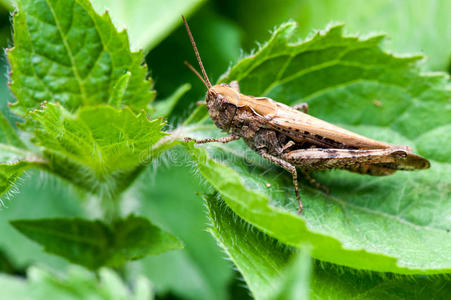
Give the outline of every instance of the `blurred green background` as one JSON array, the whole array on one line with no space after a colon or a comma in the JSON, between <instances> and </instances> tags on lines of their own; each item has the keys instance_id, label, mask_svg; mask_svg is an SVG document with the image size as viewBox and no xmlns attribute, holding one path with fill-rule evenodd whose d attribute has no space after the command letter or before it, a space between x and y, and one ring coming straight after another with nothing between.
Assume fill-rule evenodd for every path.
<instances>
[{"instance_id":1,"label":"blurred green background","mask_svg":"<svg viewBox=\"0 0 451 300\"><path fill-rule=\"evenodd\" d=\"M303 36L322 28L331 22L344 22L348 32L365 34L385 32L389 37L385 44L386 48L396 53L424 53L427 58L423 66L424 71L438 71L451 72L451 23L448 18L451 12L451 0L376 0L370 1L348 0L283 0L277 1L217 0L213 1L191 1L194 5L186 12L210 79L214 82L228 67L269 37L269 32L274 26L290 19L296 20ZM165 162L164 157L159 162L148 168L124 196L129 207L133 207L135 212L147 217L183 240L186 249L146 258L131 264L128 271L133 274L145 274L153 281L160 299L244 299L249 297L244 283L211 237L205 230L207 222L202 200L197 193L210 190L190 166L175 166ZM7 222L12 219L69 216L96 217L97 209L88 196L81 193L61 180L37 170L26 174L15 187L15 191L2 198L3 204L0 210L0 267L4 272L22 274L24 269L31 264L45 264L57 269L65 269L68 264L64 259L44 253L41 248L18 233ZM194 106L194 102L201 99L205 92L203 85L183 64L184 59L195 64L195 58L184 28L177 17L161 32L157 41L146 46L149 51L146 60L158 94L157 100L167 98L179 85L190 82L193 88L177 105L170 117L170 127L174 127L187 116ZM0 42L3 49L12 46L10 21L12 6L4 0L0 6ZM3 55L0 60L1 73L0 88L0 109L11 121L16 118L8 112L7 104L12 98L7 86L7 60ZM121 2L121 8L125 13L133 4L138 5L144 1L110 1L96 1L98 10ZM163 1L154 1L159 3L158 10L145 12L146 18L155 18L165 10L171 10L173 5L165 5ZM151 35L150 29L142 28L142 32ZM111 8L114 22L116 16Z\"/></svg>"}]
</instances>

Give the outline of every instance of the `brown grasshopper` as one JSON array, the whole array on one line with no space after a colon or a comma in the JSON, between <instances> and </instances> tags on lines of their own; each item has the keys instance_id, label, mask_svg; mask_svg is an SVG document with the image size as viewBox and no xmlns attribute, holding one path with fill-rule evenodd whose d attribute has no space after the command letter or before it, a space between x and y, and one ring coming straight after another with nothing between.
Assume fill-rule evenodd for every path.
<instances>
[{"instance_id":1,"label":"brown grasshopper","mask_svg":"<svg viewBox=\"0 0 451 300\"><path fill-rule=\"evenodd\" d=\"M413 153L408 146L392 145L362 136L307 114L308 107L306 103L291 107L266 97L255 97L241 94L237 81L227 84L211 85L204 68L195 42L185 18L182 17L203 75L202 77L190 64L186 63L191 70L197 75L207 88L206 104L211 118L217 126L231 135L225 137L199 140L194 140L197 143L221 142L226 143L243 138L247 145L266 159L291 173L296 196L299 204L299 214L303 209L298 186L298 177L296 168L300 168L311 183L320 188L323 188L309 176L309 171L337 168L370 175L379 176L389 175L399 170L405 170L426 169L430 167L429 161L422 157ZM184 140L193 140L188 138Z\"/></svg>"}]
</instances>

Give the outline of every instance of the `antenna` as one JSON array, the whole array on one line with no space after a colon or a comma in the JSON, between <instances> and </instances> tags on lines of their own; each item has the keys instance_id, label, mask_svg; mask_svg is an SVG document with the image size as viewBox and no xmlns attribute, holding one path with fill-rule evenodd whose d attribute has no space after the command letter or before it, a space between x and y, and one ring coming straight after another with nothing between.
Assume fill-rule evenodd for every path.
<instances>
[{"instance_id":1,"label":"antenna","mask_svg":"<svg viewBox=\"0 0 451 300\"><path fill-rule=\"evenodd\" d=\"M206 84L208 90L212 86L208 78L205 70L202 63L196 44L189 28L189 26L184 16L182 14L182 18L188 34L193 47L195 53L202 72L204 80L203 79L205 86ZM196 71L194 72L198 74L198 72ZM195 69L193 68L192 70L194 71Z\"/></svg>"},{"instance_id":2,"label":"antenna","mask_svg":"<svg viewBox=\"0 0 451 300\"><path fill-rule=\"evenodd\" d=\"M201 80L206 87L208 90L209 88L207 84L200 74L191 64L186 61L184 61L184 64Z\"/></svg>"}]
</instances>

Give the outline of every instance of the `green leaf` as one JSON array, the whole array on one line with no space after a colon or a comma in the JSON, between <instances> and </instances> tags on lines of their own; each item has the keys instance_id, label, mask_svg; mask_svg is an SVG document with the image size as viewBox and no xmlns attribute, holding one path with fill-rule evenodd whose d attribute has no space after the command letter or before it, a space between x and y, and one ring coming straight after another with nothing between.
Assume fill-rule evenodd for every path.
<instances>
[{"instance_id":1,"label":"green leaf","mask_svg":"<svg viewBox=\"0 0 451 300\"><path fill-rule=\"evenodd\" d=\"M10 145L0 144L0 196L7 192L14 184L24 171L31 168L45 168L46 163L43 159L36 155L27 151L15 147ZM13 143L21 144L19 141L15 142L14 140L15 138L10 136L12 139ZM8 134L7 129L4 133L6 135Z\"/></svg>"},{"instance_id":2,"label":"green leaf","mask_svg":"<svg viewBox=\"0 0 451 300\"><path fill-rule=\"evenodd\" d=\"M40 300L48 299L49 295L55 299L85 299L126 300L130 299L139 300L146 300L153 299L152 287L150 282L141 276L132 282L134 288L132 292L127 283L123 282L118 275L109 269L101 269L97 276L93 273L76 266L71 266L66 274L63 276L38 267L31 267L27 273L27 280L17 278L12 276L0 275L0 284L2 287L2 296L8 299L27 299Z\"/></svg>"},{"instance_id":3,"label":"green leaf","mask_svg":"<svg viewBox=\"0 0 451 300\"><path fill-rule=\"evenodd\" d=\"M143 257L147 255L157 255L171 250L182 249L184 244L174 236L166 232L149 222L147 218L133 216L129 216L127 219L114 222L114 232L116 236L116 240L115 247L119 252L114 254L119 258L119 261L122 260L121 256L127 257L127 260L135 260Z\"/></svg>"},{"instance_id":4,"label":"green leaf","mask_svg":"<svg viewBox=\"0 0 451 300\"><path fill-rule=\"evenodd\" d=\"M96 269L103 266L122 266L126 261L139 259L147 255L156 255L171 250L179 249L184 246L178 239L154 225L144 218L130 216L126 219L115 221L111 227L100 221L90 221L77 218L73 219L56 218L52 219L24 220L15 220L10 222L14 227L29 238L44 246L46 252L52 253L63 257L74 263L84 266L90 269Z\"/></svg>"},{"instance_id":5,"label":"green leaf","mask_svg":"<svg viewBox=\"0 0 451 300\"><path fill-rule=\"evenodd\" d=\"M405 273L442 273L451 271L451 237L448 233L451 223L448 217L451 211L450 192L450 158L449 151L435 137L446 130L451 118L449 103L451 91L446 85L448 79L440 74L420 74L416 63L420 57L396 57L382 51L380 47L382 36L374 36L363 39L342 35L342 25L334 26L300 43L293 23L287 23L276 29L271 39L253 55L243 59L230 69L221 81L239 80L242 93L257 96L269 96L278 101L292 103L307 101L312 115L367 136L394 144L409 145L418 153L424 155L433 162L431 169L419 172L400 172L388 177L371 177L342 171L318 172L316 176L318 181L330 188L330 195L323 194L305 182L301 182L304 211L301 217L296 215L296 202L289 174L263 160L241 142L233 142L225 145L217 144L188 148L195 159L200 172L239 216L282 242L295 247L312 246L312 256L318 259L359 269ZM198 125L185 128L185 136L202 138L219 136L219 131L212 125ZM428 146L422 144L423 138L431 142Z\"/></svg>"},{"instance_id":6,"label":"green leaf","mask_svg":"<svg viewBox=\"0 0 451 300\"><path fill-rule=\"evenodd\" d=\"M99 193L105 197L115 196L129 186L150 159L154 158L152 147L166 134L160 131L164 125L161 120L148 121L144 113L136 115L129 109L125 108L120 110L107 106L85 107L79 110L76 115L72 115L59 105L48 104L43 110L32 113L32 118L38 122L39 126L35 134L37 144L42 146L43 154L47 160L51 171L79 186L91 192Z\"/></svg>"},{"instance_id":7,"label":"green leaf","mask_svg":"<svg viewBox=\"0 0 451 300\"><path fill-rule=\"evenodd\" d=\"M0 165L0 196L6 193L14 184L23 172L28 169L32 166L31 162L20 160L22 161L8 162L2 162Z\"/></svg>"},{"instance_id":8,"label":"green leaf","mask_svg":"<svg viewBox=\"0 0 451 300\"><path fill-rule=\"evenodd\" d=\"M365 299L369 300L386 299L419 299L446 299L451 291L451 280L444 276L437 276L411 275L405 276L386 273L364 272L317 261L313 265L311 275L307 251L303 251L297 256L293 255L294 251L282 245L276 240L266 235L234 214L223 202L213 197L205 197L211 223L210 232L217 238L218 242L238 268L256 299L307 299L307 295L310 294L310 299Z\"/></svg>"},{"instance_id":9,"label":"green leaf","mask_svg":"<svg viewBox=\"0 0 451 300\"><path fill-rule=\"evenodd\" d=\"M86 213L86 202L80 200L82 195L78 189L75 189L66 182L54 175L45 173L40 170L33 169L28 171L16 184L8 194L8 197L3 197L4 206L1 211L0 226L0 231L2 234L0 240L0 248L4 250L18 266L25 267L35 263L48 266L54 269L62 270L68 267L68 261L60 257L53 255L44 252L41 246L26 238L12 226L10 225L9 221L19 219L27 219L63 217L83 217ZM89 207L89 215L100 215L100 208Z\"/></svg>"},{"instance_id":10,"label":"green leaf","mask_svg":"<svg viewBox=\"0 0 451 300\"><path fill-rule=\"evenodd\" d=\"M254 228L252 228L238 217L221 201L212 196L204 196L211 224L209 231L232 260L244 278L255 299L308 299L308 281L310 270L310 257L300 254L290 265L290 259L293 251L276 240L266 236Z\"/></svg>"},{"instance_id":11,"label":"green leaf","mask_svg":"<svg viewBox=\"0 0 451 300\"><path fill-rule=\"evenodd\" d=\"M32 167L38 167L44 164L44 161L36 155L25 150L26 147L20 139L17 133L7 119L0 112L0 196L7 192L14 184L24 171Z\"/></svg>"},{"instance_id":12,"label":"green leaf","mask_svg":"<svg viewBox=\"0 0 451 300\"><path fill-rule=\"evenodd\" d=\"M18 11L13 18L15 47L10 51L8 57L12 68L11 89L18 101L15 106L17 112L24 116L28 111L38 108L40 103L44 101L58 102L70 111L75 111L79 106L106 103L117 92L115 88L123 76L129 72L131 74L121 102L137 111L146 108L156 93L151 90L152 82L146 79L146 67L141 65L143 58L143 52L130 52L128 39L126 31L118 33L112 24L108 14L97 15L88 0L66 0L62 1L48 0L17 0Z\"/></svg>"},{"instance_id":13,"label":"green leaf","mask_svg":"<svg viewBox=\"0 0 451 300\"><path fill-rule=\"evenodd\" d=\"M131 2L126 0L118 0L114 1L104 0L93 0L94 8L99 12L103 12L106 7L111 14L113 21L121 27L126 27L130 35L131 45L132 49L145 49L145 52L149 51L165 38L175 27L181 23L181 15L189 15L199 7L205 0L189 0L149 1L144 0Z\"/></svg>"}]
</instances>

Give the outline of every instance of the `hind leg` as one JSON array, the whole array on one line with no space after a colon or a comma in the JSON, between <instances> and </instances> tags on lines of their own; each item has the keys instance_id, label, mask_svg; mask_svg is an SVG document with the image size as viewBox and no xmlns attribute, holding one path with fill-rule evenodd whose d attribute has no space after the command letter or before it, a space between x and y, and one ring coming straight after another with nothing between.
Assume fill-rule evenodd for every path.
<instances>
[{"instance_id":1,"label":"hind leg","mask_svg":"<svg viewBox=\"0 0 451 300\"><path fill-rule=\"evenodd\" d=\"M265 149L260 149L259 153L262 157L279 166L283 168L292 174L293 185L295 190L295 194L298 202L298 215L299 213L300 215L303 210L303 205L300 196L298 185L298 181L296 168L292 165L284 160L267 153Z\"/></svg>"}]
</instances>

